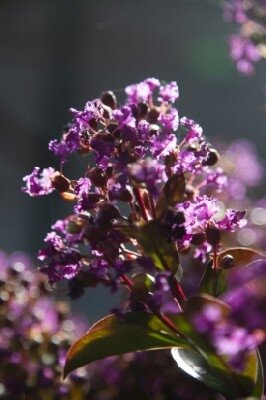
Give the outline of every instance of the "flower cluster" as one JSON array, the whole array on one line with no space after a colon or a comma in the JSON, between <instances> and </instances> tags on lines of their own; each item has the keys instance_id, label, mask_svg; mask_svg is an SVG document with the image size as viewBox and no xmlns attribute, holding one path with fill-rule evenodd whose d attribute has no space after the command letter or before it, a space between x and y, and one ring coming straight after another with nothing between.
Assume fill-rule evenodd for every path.
<instances>
[{"instance_id":1,"label":"flower cluster","mask_svg":"<svg viewBox=\"0 0 266 400\"><path fill-rule=\"evenodd\" d=\"M238 70L245 75L251 75L254 71L254 64L258 61L265 57L265 48L266 26L265 22L266 20L266 2L263 0L254 0L250 1L240 0L231 0L225 2L224 11L224 19L229 22L235 22L239 27L238 33L230 37L229 41L231 57L235 63Z\"/></svg>"},{"instance_id":2,"label":"flower cluster","mask_svg":"<svg viewBox=\"0 0 266 400\"><path fill-rule=\"evenodd\" d=\"M179 118L178 110L172 105L179 97L178 85L174 82L165 85L154 78L149 78L140 83L131 85L125 89L126 97L125 104L119 106L113 92L104 92L99 99L87 102L83 111L71 110L74 118L60 140L52 140L48 147L60 159L60 172L50 168L34 168L33 172L24 178L25 184L24 191L32 196L45 195L57 190L63 199L73 202L73 214L55 223L45 239L46 247L40 251L38 257L43 263L42 271L48 275L51 283L66 278L76 294L82 287L101 282L114 290L123 279L123 274L138 270L158 272L156 264L139 239L145 226L151 228L154 221L169 241L181 252L188 252L192 247L196 257L205 261L209 253L220 246L219 231L231 232L245 224L245 212L229 209L219 213L219 206L214 193L223 191L227 184L226 176L218 165L219 155L206 139L200 126L188 117ZM67 178L63 173L64 165L74 151L88 158L88 164L80 179Z\"/></svg>"},{"instance_id":3,"label":"flower cluster","mask_svg":"<svg viewBox=\"0 0 266 400\"><path fill-rule=\"evenodd\" d=\"M29 257L23 253L14 253L10 255L0 251L0 283L1 287L0 302L0 351L1 357L0 386L0 399L8 400L19 399L48 399L69 399L78 398L82 399L89 390L84 378L86 373L85 369L77 371L64 381L62 377L62 369L68 348L71 342L84 331L84 324L81 319L71 317L67 303L53 301L47 285L42 275L33 270Z\"/></svg>"},{"instance_id":4,"label":"flower cluster","mask_svg":"<svg viewBox=\"0 0 266 400\"><path fill-rule=\"evenodd\" d=\"M47 275L51 285L66 279L72 298L81 297L85 288L102 284L114 291L121 287L128 289L124 301L111 315L98 322L72 346L68 354L64 372L69 373L80 366L105 357L134 351L178 347L172 354L179 367L229 399L252 395L253 389L262 394L262 385L256 381L260 373L260 363L255 348L265 340L265 318L262 314L266 304L263 290L259 290L264 280L265 256L251 249L224 248L229 233L235 232L246 225L246 212L241 206L249 206L245 190L260 181L263 174L263 167L250 152L248 143L235 143L222 158L207 140L200 125L188 117L180 117L174 104L180 95L176 82L164 83L154 78L148 78L142 82L128 86L125 90L125 102L120 106L113 92L105 92L97 99L87 102L81 111L71 109L73 118L60 139L50 141L49 148L59 159L59 168L34 169L32 173L26 176L23 191L32 196L40 196L58 192L62 200L73 202L72 214L55 222L45 239L45 247L37 253L41 264L40 270ZM64 168L74 152L85 158L85 167L79 177L66 177ZM246 162L256 174L240 174L238 166L240 160ZM246 265L243 276L238 279L242 286L235 286L231 269L238 271ZM193 275L188 268L192 259L194 265L205 265L205 272L200 280L201 268ZM250 271L258 270L260 281L248 278ZM247 265L260 258L260 266ZM247 320L245 313L248 309L254 317ZM254 369L248 367L249 360L253 360ZM255 293L249 286L256 287ZM224 170L229 172L228 179Z\"/></svg>"}]
</instances>

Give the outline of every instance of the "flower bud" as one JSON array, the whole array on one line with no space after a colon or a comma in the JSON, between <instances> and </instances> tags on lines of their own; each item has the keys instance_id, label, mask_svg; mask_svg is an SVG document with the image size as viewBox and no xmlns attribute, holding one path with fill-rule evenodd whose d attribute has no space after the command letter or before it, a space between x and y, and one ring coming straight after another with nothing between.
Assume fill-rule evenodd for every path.
<instances>
[{"instance_id":1,"label":"flower bud","mask_svg":"<svg viewBox=\"0 0 266 400\"><path fill-rule=\"evenodd\" d=\"M153 108L148 112L147 117L148 122L153 124L156 123L160 114L158 110L155 107Z\"/></svg>"},{"instance_id":2,"label":"flower bud","mask_svg":"<svg viewBox=\"0 0 266 400\"><path fill-rule=\"evenodd\" d=\"M52 186L60 192L60 193L69 191L70 187L70 181L64 175L60 174L57 170L51 178Z\"/></svg>"},{"instance_id":3,"label":"flower bud","mask_svg":"<svg viewBox=\"0 0 266 400\"><path fill-rule=\"evenodd\" d=\"M221 267L225 269L229 269L235 266L235 260L233 256L229 254L228 254L223 257L222 258L220 261L220 267Z\"/></svg>"},{"instance_id":4,"label":"flower bud","mask_svg":"<svg viewBox=\"0 0 266 400\"><path fill-rule=\"evenodd\" d=\"M221 239L220 234L220 233L219 229L214 226L215 225L208 224L206 231L206 238L208 243L214 248L216 248L219 244Z\"/></svg>"},{"instance_id":5,"label":"flower bud","mask_svg":"<svg viewBox=\"0 0 266 400\"><path fill-rule=\"evenodd\" d=\"M102 93L100 98L103 104L104 104L112 109L116 109L117 107L117 102L116 97L113 92L109 91L107 91Z\"/></svg>"},{"instance_id":6,"label":"flower bud","mask_svg":"<svg viewBox=\"0 0 266 400\"><path fill-rule=\"evenodd\" d=\"M206 235L203 233L196 233L192 235L191 244L197 246L202 244L206 239Z\"/></svg>"},{"instance_id":7,"label":"flower bud","mask_svg":"<svg viewBox=\"0 0 266 400\"><path fill-rule=\"evenodd\" d=\"M62 198L63 199L67 201L75 201L77 200L77 196L73 193L69 192L63 192L60 194Z\"/></svg>"},{"instance_id":8,"label":"flower bud","mask_svg":"<svg viewBox=\"0 0 266 400\"><path fill-rule=\"evenodd\" d=\"M109 106L105 105L102 106L103 110L103 117L106 119L111 119L112 114L112 110Z\"/></svg>"},{"instance_id":9,"label":"flower bud","mask_svg":"<svg viewBox=\"0 0 266 400\"><path fill-rule=\"evenodd\" d=\"M207 159L203 162L203 165L206 166L211 166L215 165L218 161L220 157L218 152L214 149L213 148L209 148L208 153Z\"/></svg>"},{"instance_id":10,"label":"flower bud","mask_svg":"<svg viewBox=\"0 0 266 400\"><path fill-rule=\"evenodd\" d=\"M142 102L143 103L139 103L137 107L138 109L138 117L140 118L144 118L146 115L148 111L148 105L146 103Z\"/></svg>"},{"instance_id":11,"label":"flower bud","mask_svg":"<svg viewBox=\"0 0 266 400\"><path fill-rule=\"evenodd\" d=\"M93 168L91 168L87 173L87 175L95 187L105 187L106 185L107 180L106 176L99 168L95 167Z\"/></svg>"}]
</instances>

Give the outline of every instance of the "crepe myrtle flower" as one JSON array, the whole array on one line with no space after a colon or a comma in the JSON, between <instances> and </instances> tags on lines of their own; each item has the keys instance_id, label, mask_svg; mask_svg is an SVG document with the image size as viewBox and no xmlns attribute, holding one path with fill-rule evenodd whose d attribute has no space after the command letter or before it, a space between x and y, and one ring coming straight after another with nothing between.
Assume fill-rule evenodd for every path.
<instances>
[{"instance_id":1,"label":"crepe myrtle flower","mask_svg":"<svg viewBox=\"0 0 266 400\"><path fill-rule=\"evenodd\" d=\"M65 128L61 139L50 142L49 147L59 159L60 172L50 167L42 171L37 167L25 178L26 186L23 190L32 196L43 195L56 191L63 200L72 202L73 210L70 215L55 223L45 239L45 247L39 252L38 257L42 264L41 271L47 275L51 283L66 279L70 285L72 293L82 292L84 287L102 284L116 291L121 283L131 289L130 275L136 270L158 276L158 266L145 236L151 236L150 227L154 223L155 231L164 232L164 236L158 240L173 252L188 252L192 248L195 256L204 263L214 247L218 249L220 245L220 237L216 232L231 232L245 224L244 212L235 210L225 210L222 216L217 217L218 207L215 194L226 187L226 179L219 163L219 154L208 142L200 125L191 118L179 116L178 109L172 105L180 97L176 82L163 83L155 78L148 78L142 82L128 86L125 91L126 98L124 104L119 104L113 92L105 92L97 99L87 102L83 110L70 109L73 117L70 124ZM64 166L73 152L85 158L87 163L80 177L65 177ZM219 239L215 245L212 237L214 230ZM176 296L182 304L183 298L180 290Z\"/></svg>"},{"instance_id":2,"label":"crepe myrtle flower","mask_svg":"<svg viewBox=\"0 0 266 400\"><path fill-rule=\"evenodd\" d=\"M179 96L179 90L176 82L173 81L165 85L161 85L159 89L159 95L158 100L161 101L174 103L178 98Z\"/></svg>"},{"instance_id":3,"label":"crepe myrtle flower","mask_svg":"<svg viewBox=\"0 0 266 400\"><path fill-rule=\"evenodd\" d=\"M137 104L142 101L146 101L147 102L151 97L155 89L159 87L160 83L158 79L154 78L148 78L142 82L128 86L124 89L128 97L128 102L131 104Z\"/></svg>"},{"instance_id":4,"label":"crepe myrtle flower","mask_svg":"<svg viewBox=\"0 0 266 400\"><path fill-rule=\"evenodd\" d=\"M25 187L22 188L22 192L23 191L33 197L38 196L47 195L51 193L54 189L52 185L52 178L55 172L54 168L48 167L50 168L45 168L41 171L39 167L35 167L32 172L32 173L24 177L23 180L25 183Z\"/></svg>"},{"instance_id":5,"label":"crepe myrtle flower","mask_svg":"<svg viewBox=\"0 0 266 400\"><path fill-rule=\"evenodd\" d=\"M162 186L163 183L166 182L167 178L165 171L165 166L159 164L154 160L148 159L144 161L137 162L128 166L128 172L129 176L134 182L145 185L148 191L152 194L158 194L158 185Z\"/></svg>"},{"instance_id":6,"label":"crepe myrtle flower","mask_svg":"<svg viewBox=\"0 0 266 400\"><path fill-rule=\"evenodd\" d=\"M49 275L50 282L52 283L63 278L70 279L74 277L78 272L80 268L81 264L81 256L77 249L69 247L64 243L61 237L54 232L50 232L52 233L48 233L45 239L46 244L46 248L39 251L38 255L38 259L41 261L47 260L45 261L49 264L41 268L42 272L43 272Z\"/></svg>"}]
</instances>

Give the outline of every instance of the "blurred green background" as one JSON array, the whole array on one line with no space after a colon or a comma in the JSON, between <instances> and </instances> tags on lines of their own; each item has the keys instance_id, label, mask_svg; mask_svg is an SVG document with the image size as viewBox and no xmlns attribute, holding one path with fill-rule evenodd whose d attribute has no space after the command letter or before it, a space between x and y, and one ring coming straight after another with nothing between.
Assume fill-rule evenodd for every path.
<instances>
[{"instance_id":1,"label":"blurred green background","mask_svg":"<svg viewBox=\"0 0 266 400\"><path fill-rule=\"evenodd\" d=\"M55 220L65 215L66 210L56 196L49 198L31 199L21 192L22 178L35 167L58 166L57 161L48 150L48 140L59 137L63 125L70 120L69 107L82 108L86 100L96 98L104 89L111 89L119 94L126 85L153 76L166 81L177 80L180 89L179 110L181 116L185 115L194 119L203 126L205 133L209 139L228 140L241 137L252 139L259 147L260 156L266 158L265 137L265 96L266 70L263 62L258 65L256 75L248 78L238 74L228 56L227 37L236 28L224 22L218 1L206 0L42 0L0 0L0 129L1 137L0 156L1 205L0 209L1 231L1 247L7 251L24 250L35 256L38 249L42 246L43 238ZM106 301L105 293L95 305L95 295L91 294L79 304L85 304L93 319ZM78 171L78 160L74 161L71 177Z\"/></svg>"}]
</instances>

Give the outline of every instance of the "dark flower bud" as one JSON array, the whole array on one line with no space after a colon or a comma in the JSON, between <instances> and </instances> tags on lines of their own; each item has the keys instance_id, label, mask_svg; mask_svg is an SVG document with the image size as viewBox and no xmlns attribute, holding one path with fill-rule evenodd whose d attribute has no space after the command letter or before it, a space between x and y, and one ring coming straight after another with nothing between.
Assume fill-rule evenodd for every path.
<instances>
[{"instance_id":1,"label":"dark flower bud","mask_svg":"<svg viewBox=\"0 0 266 400\"><path fill-rule=\"evenodd\" d=\"M112 204L104 203L103 204L99 206L99 211L101 215L102 216L111 220L112 219L117 219L121 218L121 215L117 207L113 206Z\"/></svg>"},{"instance_id":2,"label":"dark flower bud","mask_svg":"<svg viewBox=\"0 0 266 400\"><path fill-rule=\"evenodd\" d=\"M109 91L107 91L102 93L100 98L102 102L102 103L106 105L112 109L116 109L117 107L117 101L116 97L113 92Z\"/></svg>"},{"instance_id":3,"label":"dark flower bud","mask_svg":"<svg viewBox=\"0 0 266 400\"><path fill-rule=\"evenodd\" d=\"M215 248L219 245L221 238L219 229L214 226L215 225L208 224L206 231L206 238L208 243L214 248Z\"/></svg>"},{"instance_id":4,"label":"dark flower bud","mask_svg":"<svg viewBox=\"0 0 266 400\"><path fill-rule=\"evenodd\" d=\"M153 124L156 123L160 114L158 110L155 108L153 108L148 112L147 117L148 122Z\"/></svg>"},{"instance_id":5,"label":"dark flower bud","mask_svg":"<svg viewBox=\"0 0 266 400\"><path fill-rule=\"evenodd\" d=\"M51 179L52 185L55 189L57 189L60 193L69 191L70 187L70 181L63 175L58 172L55 172Z\"/></svg>"},{"instance_id":6,"label":"dark flower bud","mask_svg":"<svg viewBox=\"0 0 266 400\"><path fill-rule=\"evenodd\" d=\"M132 115L138 120L142 119L143 118L147 115L148 110L148 106L145 102L141 102L141 103L131 105L131 107Z\"/></svg>"},{"instance_id":7,"label":"dark flower bud","mask_svg":"<svg viewBox=\"0 0 266 400\"><path fill-rule=\"evenodd\" d=\"M213 148L209 148L208 153L207 159L203 162L203 165L206 166L211 166L215 165L218 161L220 157L218 152L214 149Z\"/></svg>"},{"instance_id":8,"label":"dark flower bud","mask_svg":"<svg viewBox=\"0 0 266 400\"><path fill-rule=\"evenodd\" d=\"M148 111L148 105L146 103L142 102L143 103L139 103L137 107L138 111L138 116L140 119L145 117Z\"/></svg>"},{"instance_id":9,"label":"dark flower bud","mask_svg":"<svg viewBox=\"0 0 266 400\"><path fill-rule=\"evenodd\" d=\"M93 168L91 168L87 173L87 175L95 187L104 187L106 186L107 178L105 174L99 168L95 167Z\"/></svg>"},{"instance_id":10,"label":"dark flower bud","mask_svg":"<svg viewBox=\"0 0 266 400\"><path fill-rule=\"evenodd\" d=\"M197 246L202 244L206 239L206 235L203 233L197 233L192 235L191 244Z\"/></svg>"},{"instance_id":11,"label":"dark flower bud","mask_svg":"<svg viewBox=\"0 0 266 400\"><path fill-rule=\"evenodd\" d=\"M225 269L229 269L235 266L235 260L233 256L229 254L225 255L220 261L220 267Z\"/></svg>"},{"instance_id":12,"label":"dark flower bud","mask_svg":"<svg viewBox=\"0 0 266 400\"><path fill-rule=\"evenodd\" d=\"M105 105L101 106L103 107L103 117L106 119L110 119L112 115L112 110L109 106Z\"/></svg>"},{"instance_id":13,"label":"dark flower bud","mask_svg":"<svg viewBox=\"0 0 266 400\"><path fill-rule=\"evenodd\" d=\"M149 125L149 129L150 135L152 135L157 134L160 129L161 128L157 125L155 124L151 124Z\"/></svg>"},{"instance_id":14,"label":"dark flower bud","mask_svg":"<svg viewBox=\"0 0 266 400\"><path fill-rule=\"evenodd\" d=\"M121 214L119 212L118 208L117 208L111 204L105 203L99 205L98 212L95 221L96 226L101 229L105 230L110 228L112 224L111 223L112 220L121 218Z\"/></svg>"},{"instance_id":15,"label":"dark flower bud","mask_svg":"<svg viewBox=\"0 0 266 400\"><path fill-rule=\"evenodd\" d=\"M127 189L122 190L119 194L115 194L115 196L113 196L112 192L109 192L109 198L112 202L112 200L116 200L124 202L129 202L133 201L133 196L131 192Z\"/></svg>"},{"instance_id":16,"label":"dark flower bud","mask_svg":"<svg viewBox=\"0 0 266 400\"><path fill-rule=\"evenodd\" d=\"M164 162L166 167L170 168L171 167L175 165L177 158L177 152L171 152L171 153L165 156L165 160Z\"/></svg>"}]
</instances>

